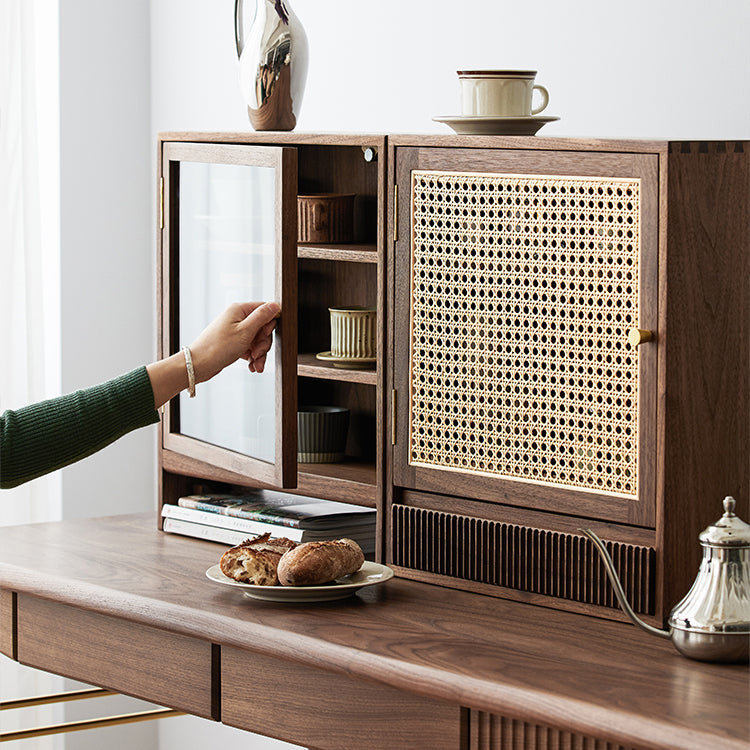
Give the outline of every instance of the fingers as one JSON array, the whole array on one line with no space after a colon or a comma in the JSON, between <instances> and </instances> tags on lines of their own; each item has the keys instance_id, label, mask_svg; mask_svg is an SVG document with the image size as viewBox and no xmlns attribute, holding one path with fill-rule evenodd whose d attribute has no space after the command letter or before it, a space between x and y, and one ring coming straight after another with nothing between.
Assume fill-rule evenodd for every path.
<instances>
[{"instance_id":1,"label":"fingers","mask_svg":"<svg viewBox=\"0 0 750 750\"><path fill-rule=\"evenodd\" d=\"M265 370L266 355L264 354L257 358L249 358L248 363L248 368L250 372L257 373L261 373Z\"/></svg>"},{"instance_id":2,"label":"fingers","mask_svg":"<svg viewBox=\"0 0 750 750\"><path fill-rule=\"evenodd\" d=\"M205 329L192 344L193 360L197 382L203 382L212 378L227 366L240 358L247 359L251 372L264 372L266 356L271 347L276 320L280 313L280 306L276 303L246 302L232 304Z\"/></svg>"},{"instance_id":3,"label":"fingers","mask_svg":"<svg viewBox=\"0 0 750 750\"><path fill-rule=\"evenodd\" d=\"M241 321L240 326L245 329L250 329L254 328L259 331L270 325L269 334L275 325L275 319L279 316L281 308L276 302L259 303L255 302L249 303L241 303L240 308L245 315L245 319Z\"/></svg>"},{"instance_id":4,"label":"fingers","mask_svg":"<svg viewBox=\"0 0 750 750\"><path fill-rule=\"evenodd\" d=\"M250 311L240 325L244 330L246 335L252 336L249 347L244 356L248 363L248 369L252 372L261 373L265 370L266 356L271 348L273 342L272 333L276 326L276 320L280 314L280 307L276 302L262 303L246 303L241 306L244 312Z\"/></svg>"}]
</instances>

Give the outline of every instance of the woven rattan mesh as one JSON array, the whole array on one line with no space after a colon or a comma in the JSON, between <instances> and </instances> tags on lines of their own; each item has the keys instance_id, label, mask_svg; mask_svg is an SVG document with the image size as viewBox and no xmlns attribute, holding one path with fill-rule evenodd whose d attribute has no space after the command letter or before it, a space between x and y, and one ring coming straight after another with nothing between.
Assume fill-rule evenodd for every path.
<instances>
[{"instance_id":1,"label":"woven rattan mesh","mask_svg":"<svg viewBox=\"0 0 750 750\"><path fill-rule=\"evenodd\" d=\"M638 392L638 350L627 342L628 329L638 326L640 180L414 171L412 175L412 244L410 464L479 473L632 496L637 494Z\"/></svg>"}]
</instances>

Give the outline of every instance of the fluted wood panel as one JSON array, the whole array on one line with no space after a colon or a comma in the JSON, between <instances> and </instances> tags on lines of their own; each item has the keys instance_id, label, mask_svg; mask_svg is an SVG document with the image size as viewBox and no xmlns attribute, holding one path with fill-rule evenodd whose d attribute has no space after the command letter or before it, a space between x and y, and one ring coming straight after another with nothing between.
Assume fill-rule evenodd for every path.
<instances>
[{"instance_id":1,"label":"fluted wood panel","mask_svg":"<svg viewBox=\"0 0 750 750\"><path fill-rule=\"evenodd\" d=\"M394 504L392 514L394 564L411 569L599 606L617 607L617 602L597 553L585 536ZM629 600L636 611L645 614L654 614L654 549L649 547L608 541L607 546L618 570Z\"/></svg>"},{"instance_id":2,"label":"fluted wood panel","mask_svg":"<svg viewBox=\"0 0 750 750\"><path fill-rule=\"evenodd\" d=\"M480 711L470 711L469 750L632 750L631 747L598 739L581 734L517 720Z\"/></svg>"}]
</instances>

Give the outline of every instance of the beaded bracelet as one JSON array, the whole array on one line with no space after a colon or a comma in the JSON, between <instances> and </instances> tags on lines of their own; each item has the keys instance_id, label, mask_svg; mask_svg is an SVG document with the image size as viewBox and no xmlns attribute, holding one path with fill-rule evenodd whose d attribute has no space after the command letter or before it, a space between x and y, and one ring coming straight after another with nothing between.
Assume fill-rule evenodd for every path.
<instances>
[{"instance_id":1,"label":"beaded bracelet","mask_svg":"<svg viewBox=\"0 0 750 750\"><path fill-rule=\"evenodd\" d=\"M191 349L187 346L183 346L182 350L185 359L188 378L188 391L191 398L195 397L196 393L195 386L195 374L192 359Z\"/></svg>"}]
</instances>

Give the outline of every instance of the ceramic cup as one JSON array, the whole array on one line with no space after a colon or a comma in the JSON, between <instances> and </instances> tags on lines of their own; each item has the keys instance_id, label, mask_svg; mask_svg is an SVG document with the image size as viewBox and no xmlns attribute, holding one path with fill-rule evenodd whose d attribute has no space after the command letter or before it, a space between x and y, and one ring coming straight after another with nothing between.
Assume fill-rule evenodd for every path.
<instances>
[{"instance_id":1,"label":"ceramic cup","mask_svg":"<svg viewBox=\"0 0 750 750\"><path fill-rule=\"evenodd\" d=\"M526 117L538 114L546 108L549 98L547 89L543 86L534 84L537 71L495 70L475 70L471 71L456 71L459 77L461 100L461 112L462 116L519 117ZM541 98L540 106L532 107L533 93L537 91Z\"/></svg>"},{"instance_id":2,"label":"ceramic cup","mask_svg":"<svg viewBox=\"0 0 750 750\"><path fill-rule=\"evenodd\" d=\"M351 306L345 307L329 308L331 327L331 353L333 357L353 359L360 358L375 358L375 340L376 308L370 307Z\"/></svg>"},{"instance_id":3,"label":"ceramic cup","mask_svg":"<svg viewBox=\"0 0 750 750\"><path fill-rule=\"evenodd\" d=\"M347 438L349 419L349 410L343 407L331 406L303 406L297 413L298 439L298 461L305 463L324 463L341 461L344 457Z\"/></svg>"}]
</instances>

